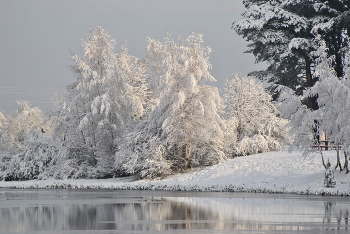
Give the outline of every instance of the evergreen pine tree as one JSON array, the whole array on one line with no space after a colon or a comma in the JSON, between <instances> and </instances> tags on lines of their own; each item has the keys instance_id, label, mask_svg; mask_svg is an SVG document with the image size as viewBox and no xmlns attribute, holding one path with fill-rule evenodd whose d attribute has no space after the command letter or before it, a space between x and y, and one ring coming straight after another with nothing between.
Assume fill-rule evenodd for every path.
<instances>
[{"instance_id":1,"label":"evergreen pine tree","mask_svg":"<svg viewBox=\"0 0 350 234\"><path fill-rule=\"evenodd\" d=\"M242 14L243 18L233 23L233 29L247 40L249 49L247 52L252 53L255 57L257 62L268 62L268 68L263 71L257 71L250 73L261 79L267 80L272 84L271 88L275 91L279 90L276 85L284 85L294 90L297 95L302 95L302 91L314 85L318 78L314 73L315 58L312 53L317 49L317 45L312 40L318 32L329 46L328 56L334 55L336 58L333 65L337 72L338 77L342 77L344 57L343 50L346 47L349 35L349 1L343 1L333 0L329 1L319 0L302 0L298 1L286 0L276 0L272 1L262 0L248 0L243 2L247 10ZM316 97L310 97L307 99L309 108L314 109L318 109Z\"/></svg>"}]
</instances>

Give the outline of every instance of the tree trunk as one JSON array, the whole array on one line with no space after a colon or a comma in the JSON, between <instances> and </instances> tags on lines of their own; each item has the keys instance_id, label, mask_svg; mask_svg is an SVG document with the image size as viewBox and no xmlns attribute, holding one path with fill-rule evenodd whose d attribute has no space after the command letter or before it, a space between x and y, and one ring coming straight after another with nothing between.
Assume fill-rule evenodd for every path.
<instances>
[{"instance_id":1,"label":"tree trunk","mask_svg":"<svg viewBox=\"0 0 350 234\"><path fill-rule=\"evenodd\" d=\"M328 168L326 164L325 163L323 153L322 154L322 150L321 148L320 152L322 160L322 163L325 169L327 169Z\"/></svg>"},{"instance_id":2,"label":"tree trunk","mask_svg":"<svg viewBox=\"0 0 350 234\"><path fill-rule=\"evenodd\" d=\"M344 156L345 160L343 169L344 169L347 175L349 173L348 162L348 156L346 150L344 150Z\"/></svg>"},{"instance_id":3,"label":"tree trunk","mask_svg":"<svg viewBox=\"0 0 350 234\"><path fill-rule=\"evenodd\" d=\"M337 163L335 168L336 170L339 165L339 170L342 171L343 171L343 170L340 160L340 155L339 151L340 153L339 147L340 147L338 143L336 150L337 154Z\"/></svg>"},{"instance_id":4,"label":"tree trunk","mask_svg":"<svg viewBox=\"0 0 350 234\"><path fill-rule=\"evenodd\" d=\"M185 170L186 170L191 168L191 146L186 146L186 161Z\"/></svg>"},{"instance_id":5,"label":"tree trunk","mask_svg":"<svg viewBox=\"0 0 350 234\"><path fill-rule=\"evenodd\" d=\"M342 59L344 55L339 51L342 49L342 35L336 35L333 40L334 40L335 57L335 70L338 78L339 78L343 77L344 73L343 63Z\"/></svg>"},{"instance_id":6,"label":"tree trunk","mask_svg":"<svg viewBox=\"0 0 350 234\"><path fill-rule=\"evenodd\" d=\"M305 73L308 87L312 87L314 84L315 83L312 77L311 70L311 63L308 57L306 56L304 57L305 61ZM313 110L317 110L319 108L318 105L317 100L317 96L312 96L314 97L308 97L308 107Z\"/></svg>"}]
</instances>

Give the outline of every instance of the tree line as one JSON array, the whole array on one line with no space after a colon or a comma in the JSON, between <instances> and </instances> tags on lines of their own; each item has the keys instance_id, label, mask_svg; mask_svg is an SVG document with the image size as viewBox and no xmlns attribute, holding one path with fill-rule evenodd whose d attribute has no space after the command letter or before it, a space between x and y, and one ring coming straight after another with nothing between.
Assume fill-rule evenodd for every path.
<instances>
[{"instance_id":1,"label":"tree line","mask_svg":"<svg viewBox=\"0 0 350 234\"><path fill-rule=\"evenodd\" d=\"M348 174L350 128L348 119L350 102L349 94L350 54L349 41L350 1L346 0L247 0L242 2L246 9L241 19L233 23L232 28L249 42L247 52L253 54L258 62L268 62L267 70L250 72L250 75L268 82L270 86L268 91L250 77L235 74L227 78L221 97L217 88L208 84L216 80L210 73L211 65L209 61L212 49L204 44L202 34L193 33L184 39L179 36L166 35L163 41L147 38L146 59L140 59L130 55L126 43L115 52L115 41L102 26L91 29L88 37L83 43L83 56L72 53L72 71L76 77L76 81L68 85L65 91L57 94L52 113L45 115L37 108L32 108L26 101L20 101L16 114L5 116L0 113L0 180L14 180L56 178L105 178L118 176L137 175L141 178L157 178L222 162L232 157L277 150L288 144L293 148L304 149L305 155L316 150L321 156L323 167L328 168L322 153L326 146L335 149L337 161L334 167Z\"/></svg>"},{"instance_id":2,"label":"tree line","mask_svg":"<svg viewBox=\"0 0 350 234\"><path fill-rule=\"evenodd\" d=\"M285 121L281 118L270 94L259 84L252 79L244 76L233 75L226 81L224 98L220 97L218 88L206 84L216 80L209 72L211 65L209 61L211 48L203 45L203 38L201 34L193 33L183 40L180 36L172 37L167 33L163 41L148 38L147 54L145 59L141 60L129 54L126 43L115 52L115 41L103 27L99 26L90 30L89 37L82 43L83 57L72 53L74 64L71 68L77 80L68 85L65 91L58 94L54 103L56 107L47 117L37 108L33 108L26 102L19 102L19 108L15 114L8 116L1 115L0 138L1 155L0 168L0 180L15 180L57 178L105 178L129 175L137 175L141 178L156 178L187 171L193 168L208 166L222 162L231 157L281 149L288 141L284 127Z\"/></svg>"}]
</instances>

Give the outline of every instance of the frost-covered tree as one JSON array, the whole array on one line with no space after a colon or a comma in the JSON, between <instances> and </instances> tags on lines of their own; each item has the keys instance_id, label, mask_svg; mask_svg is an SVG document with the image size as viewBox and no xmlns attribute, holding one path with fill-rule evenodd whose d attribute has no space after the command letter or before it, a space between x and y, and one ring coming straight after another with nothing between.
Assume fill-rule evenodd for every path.
<instances>
[{"instance_id":1,"label":"frost-covered tree","mask_svg":"<svg viewBox=\"0 0 350 234\"><path fill-rule=\"evenodd\" d=\"M309 153L312 147L316 145L317 137L316 125L315 124L312 113L312 110L303 104L304 96L295 95L294 91L287 87L283 86L279 86L279 91L281 94L278 101L280 102L279 109L281 117L290 120L287 126L289 130L289 134L291 137L291 145L290 150L292 150L296 147L305 149L305 154Z\"/></svg>"},{"instance_id":2,"label":"frost-covered tree","mask_svg":"<svg viewBox=\"0 0 350 234\"><path fill-rule=\"evenodd\" d=\"M148 110L149 106L149 89L146 78L147 75L145 74L147 69L143 61L129 54L127 44L123 44L117 54L117 64L121 72L124 77L124 84L126 87L127 93L125 93L126 99L129 104L131 109L130 109L128 114L126 114L127 118L127 122L126 127L129 128L131 123L132 124L136 121L142 118Z\"/></svg>"},{"instance_id":3,"label":"frost-covered tree","mask_svg":"<svg viewBox=\"0 0 350 234\"><path fill-rule=\"evenodd\" d=\"M282 105L280 110L283 116L290 119L291 130L294 136L294 145L303 147L306 154L314 149L318 150L321 154L323 166L327 168L322 152L322 148L326 147L322 140L328 143L327 147L335 147L337 154L337 166L341 170L343 169L340 161L340 146L342 147L344 156L344 167L346 172L348 172L348 155L350 134L349 129L350 122L348 117L350 112L350 89L349 76L347 72L340 80L333 66L334 56L328 57L327 52L328 49L325 42L319 38L315 39L319 46L317 50L314 54L317 58L316 62L315 73L319 78L315 85L304 92L304 96L298 98L285 88L284 89L288 91L281 94ZM319 110L311 110L302 105L302 99L311 96L318 96ZM349 67L350 63L345 62L345 68Z\"/></svg>"},{"instance_id":4,"label":"frost-covered tree","mask_svg":"<svg viewBox=\"0 0 350 234\"><path fill-rule=\"evenodd\" d=\"M235 74L231 78L226 80L224 97L225 103L225 117L227 122L226 137L231 150L231 154L236 155L244 155L262 152L267 152L273 150L280 150L288 141L285 128L286 121L277 116L279 113L275 105L272 101L272 97L262 86L262 84L258 83L252 78Z\"/></svg>"},{"instance_id":5,"label":"frost-covered tree","mask_svg":"<svg viewBox=\"0 0 350 234\"><path fill-rule=\"evenodd\" d=\"M313 111L314 118L319 120L318 128L319 132L323 132L326 134L331 147L335 147L337 150L337 166L341 171L343 170L339 153L339 146L342 146L345 161L344 166L347 174L349 172L348 165L348 159L350 143L350 122L349 118L350 110L350 74L345 73L341 80L338 78L336 70L332 66L335 56L331 57L327 57L327 51L328 49L325 42L321 40L319 43L319 48L316 53L318 57L315 72L319 76L319 81L304 94L307 95L317 95L320 109L314 112ZM350 64L349 63L344 65L349 68Z\"/></svg>"},{"instance_id":6,"label":"frost-covered tree","mask_svg":"<svg viewBox=\"0 0 350 234\"><path fill-rule=\"evenodd\" d=\"M164 64L164 55L163 51L164 47L163 43L153 39L147 38L148 45L146 50L147 54L145 62L147 69L148 82L149 94L149 110L153 110L159 103L160 96L163 88L160 84L161 80L166 74L167 68ZM169 35L166 36L170 37Z\"/></svg>"},{"instance_id":7,"label":"frost-covered tree","mask_svg":"<svg viewBox=\"0 0 350 234\"><path fill-rule=\"evenodd\" d=\"M218 112L221 106L221 100L217 88L206 85L203 82L215 80L209 72L210 67L209 58L211 49L203 45L202 35L193 33L184 41L180 37L172 38L167 34L164 42L149 39L148 52L148 61L155 61L149 65L153 71L157 70L158 74L155 77L153 90L159 94L159 103L150 114L149 118L139 124L134 133L129 137L122 150L117 153L116 160L117 168L121 165L127 173L136 173L142 177L151 178L164 176L193 167L211 165L225 160L222 126L223 124Z\"/></svg>"},{"instance_id":8,"label":"frost-covered tree","mask_svg":"<svg viewBox=\"0 0 350 234\"><path fill-rule=\"evenodd\" d=\"M86 162L92 162L91 166L96 168L95 176L100 177L111 176L113 172L114 155L125 132L130 128L132 124L138 121L144 114L144 103L147 95L146 90L144 73L145 68L140 60L128 54L126 45L122 46L119 52L116 54L114 48L115 42L104 28L100 26L90 30L90 34L87 40L83 42L84 53L82 58L75 54L72 55L72 59L75 63L72 69L77 78L77 81L67 86L66 94L59 106L56 116L56 132L62 139L63 145L69 148L65 152L72 155L66 155L67 158L77 157L81 159L86 156ZM92 156L93 160L89 160Z\"/></svg>"},{"instance_id":9,"label":"frost-covered tree","mask_svg":"<svg viewBox=\"0 0 350 234\"><path fill-rule=\"evenodd\" d=\"M301 93L307 79L310 84L312 83L310 71L310 43L309 41L312 37L311 30L312 26L307 18L286 9L285 1L273 0L275 1L259 0L248 0L243 2L247 11L242 14L243 18L233 23L233 28L237 33L245 38L249 43L247 53L253 53L257 62L269 62L268 68L263 71L252 72L251 74L257 76L258 78L267 80L273 84L280 84L291 88L299 94ZM304 6L302 9L306 12L309 12L309 8Z\"/></svg>"},{"instance_id":10,"label":"frost-covered tree","mask_svg":"<svg viewBox=\"0 0 350 234\"><path fill-rule=\"evenodd\" d=\"M233 23L233 29L248 41L248 53L252 53L255 57L257 62L268 62L267 70L254 72L250 73L271 83L273 88L275 84L286 86L295 91L297 95L302 95L303 90L313 86L318 79L314 72L315 59L311 53L317 49L317 45L313 41L316 33L320 33L330 49L327 53L336 57L333 64L336 70L338 78L342 76L343 70L344 55L343 50L346 47L349 36L349 1L330 0L272 0L247 0L243 2L246 10L242 15L243 18ZM308 97L308 106L313 109L318 109L316 97Z\"/></svg>"},{"instance_id":11,"label":"frost-covered tree","mask_svg":"<svg viewBox=\"0 0 350 234\"><path fill-rule=\"evenodd\" d=\"M345 64L346 48L349 44L350 30L350 0L319 0L317 1L312 1L312 5L316 12L320 13L320 17L316 17L313 21L314 25L312 29L312 33L317 37L319 36L325 43L328 49L326 53L329 57L333 56L334 58L331 66L334 70L336 75L338 78L343 77L345 70Z\"/></svg>"},{"instance_id":12,"label":"frost-covered tree","mask_svg":"<svg viewBox=\"0 0 350 234\"><path fill-rule=\"evenodd\" d=\"M35 107L31 108L27 101L18 101L18 108L15 114L8 116L1 129L0 130L0 149L14 153L21 151L24 147L24 143L27 133L31 130L49 131L49 124L45 120L46 118L39 108Z\"/></svg>"}]
</instances>

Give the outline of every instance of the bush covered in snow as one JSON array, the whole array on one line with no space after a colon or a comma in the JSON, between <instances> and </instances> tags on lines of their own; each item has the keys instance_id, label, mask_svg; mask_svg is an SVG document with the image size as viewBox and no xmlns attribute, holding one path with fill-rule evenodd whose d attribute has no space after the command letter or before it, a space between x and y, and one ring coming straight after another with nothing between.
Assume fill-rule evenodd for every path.
<instances>
[{"instance_id":1,"label":"bush covered in snow","mask_svg":"<svg viewBox=\"0 0 350 234\"><path fill-rule=\"evenodd\" d=\"M278 117L279 113L276 106L272 101L271 95L258 83L252 78L235 74L225 82L225 91L224 95L225 105L224 113L226 121L226 140L229 148L228 150L231 155L246 155L277 150L281 150L288 142L287 132L285 128L286 120Z\"/></svg>"},{"instance_id":2,"label":"bush covered in snow","mask_svg":"<svg viewBox=\"0 0 350 234\"><path fill-rule=\"evenodd\" d=\"M24 142L24 147L22 151L10 157L9 154L3 154L0 163L0 180L25 180L43 178L48 178L47 172L50 168L52 164L52 160L56 158L58 154L60 149L57 142L53 139L51 135L40 132L42 131L31 130L27 135Z\"/></svg>"},{"instance_id":3,"label":"bush covered in snow","mask_svg":"<svg viewBox=\"0 0 350 234\"><path fill-rule=\"evenodd\" d=\"M72 179L83 178L87 179L96 178L100 178L98 173L96 156L93 151L87 148L79 147L66 147L61 149L61 150L57 156L53 161L47 173L48 176L58 179Z\"/></svg>"},{"instance_id":4,"label":"bush covered in snow","mask_svg":"<svg viewBox=\"0 0 350 234\"><path fill-rule=\"evenodd\" d=\"M45 122L46 118L39 108L35 107L34 108L30 107L29 103L25 101L18 101L18 109L16 113L8 117L4 120L2 120L2 126L0 129L0 150L9 151L14 154L19 152L24 149L26 135L32 129L36 130L47 131L49 130L49 125L46 121Z\"/></svg>"}]
</instances>

